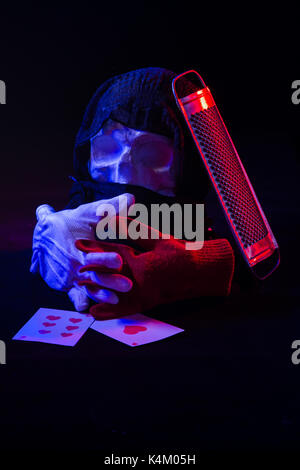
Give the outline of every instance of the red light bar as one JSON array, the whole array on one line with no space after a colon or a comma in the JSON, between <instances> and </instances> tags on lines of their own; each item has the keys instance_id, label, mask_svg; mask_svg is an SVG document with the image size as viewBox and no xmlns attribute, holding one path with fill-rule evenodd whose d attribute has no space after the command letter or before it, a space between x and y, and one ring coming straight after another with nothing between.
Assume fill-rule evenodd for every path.
<instances>
[{"instance_id":1,"label":"red light bar","mask_svg":"<svg viewBox=\"0 0 300 470\"><path fill-rule=\"evenodd\" d=\"M196 71L192 70L179 75L173 80L172 87L177 104L184 117L198 150L202 160L207 170L235 239L248 265L259 279L263 279L270 275L279 264L280 259L278 245L255 193L247 174L220 114L209 89Z\"/></svg>"}]
</instances>

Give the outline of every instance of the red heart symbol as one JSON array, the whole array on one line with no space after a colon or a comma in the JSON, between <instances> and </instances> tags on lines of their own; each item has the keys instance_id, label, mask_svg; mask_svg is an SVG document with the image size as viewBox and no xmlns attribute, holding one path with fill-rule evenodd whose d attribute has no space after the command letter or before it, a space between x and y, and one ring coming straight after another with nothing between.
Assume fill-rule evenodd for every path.
<instances>
[{"instance_id":1,"label":"red heart symbol","mask_svg":"<svg viewBox=\"0 0 300 470\"><path fill-rule=\"evenodd\" d=\"M51 330L39 330L38 332L41 334L46 334L51 332Z\"/></svg>"},{"instance_id":2,"label":"red heart symbol","mask_svg":"<svg viewBox=\"0 0 300 470\"><path fill-rule=\"evenodd\" d=\"M74 334L72 333L67 333L63 332L65 333L61 333L61 336L66 337L72 336Z\"/></svg>"},{"instance_id":3,"label":"red heart symbol","mask_svg":"<svg viewBox=\"0 0 300 470\"><path fill-rule=\"evenodd\" d=\"M46 318L53 321L56 320L60 319L61 317L60 316L48 315Z\"/></svg>"},{"instance_id":4,"label":"red heart symbol","mask_svg":"<svg viewBox=\"0 0 300 470\"><path fill-rule=\"evenodd\" d=\"M66 329L70 331L76 329L80 328L77 326L67 326Z\"/></svg>"},{"instance_id":5,"label":"red heart symbol","mask_svg":"<svg viewBox=\"0 0 300 470\"><path fill-rule=\"evenodd\" d=\"M148 328L141 326L136 326L130 325L132 326L125 326L124 330L122 331L126 334L129 334L134 335L132 334L137 334L139 332L148 330L146 329Z\"/></svg>"},{"instance_id":6,"label":"red heart symbol","mask_svg":"<svg viewBox=\"0 0 300 470\"><path fill-rule=\"evenodd\" d=\"M57 323L44 322L43 325L47 327L55 326L56 324Z\"/></svg>"},{"instance_id":7,"label":"red heart symbol","mask_svg":"<svg viewBox=\"0 0 300 470\"><path fill-rule=\"evenodd\" d=\"M77 323L82 321L82 319L70 318L69 321L73 323Z\"/></svg>"}]
</instances>

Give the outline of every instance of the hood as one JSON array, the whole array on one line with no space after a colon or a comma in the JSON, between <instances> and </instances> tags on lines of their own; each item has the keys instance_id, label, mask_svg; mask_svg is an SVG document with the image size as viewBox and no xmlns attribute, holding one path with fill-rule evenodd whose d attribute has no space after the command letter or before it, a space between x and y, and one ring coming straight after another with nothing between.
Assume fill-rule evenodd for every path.
<instances>
[{"instance_id":1,"label":"hood","mask_svg":"<svg viewBox=\"0 0 300 470\"><path fill-rule=\"evenodd\" d=\"M97 134L106 120L110 118L119 122L126 126L134 129L156 133L167 137L171 139L178 153L178 169L179 179L177 183L177 194L194 195L200 200L206 194L208 186L208 179L192 138L178 109L172 90L172 81L178 74L164 68L150 67L128 72L111 78L103 83L96 91L92 97L86 109L82 123L76 137L74 149L74 173L76 180L91 181L87 166L90 155L90 139Z\"/></svg>"}]
</instances>

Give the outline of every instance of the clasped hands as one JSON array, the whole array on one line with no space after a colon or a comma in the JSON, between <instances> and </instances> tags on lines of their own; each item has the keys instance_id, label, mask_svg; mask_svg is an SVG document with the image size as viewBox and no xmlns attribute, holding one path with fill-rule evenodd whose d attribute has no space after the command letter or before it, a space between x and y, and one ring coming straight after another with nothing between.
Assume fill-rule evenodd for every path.
<instances>
[{"instance_id":1,"label":"clasped hands","mask_svg":"<svg viewBox=\"0 0 300 470\"><path fill-rule=\"evenodd\" d=\"M75 209L56 212L49 206L42 206L37 209L38 222L34 230L31 272L39 272L50 287L67 292L77 311L88 310L91 298L95 303L89 310L95 318L104 319L146 311L158 305L201 296L224 296L229 294L234 268L234 254L230 243L225 239L206 240L200 250L186 250L185 242L173 237L165 238L157 231L156 236L152 237L154 229L144 225L144 234L148 229L147 237L135 240L135 248L123 244L96 240L95 229L100 219L98 215L101 204L112 204L115 209L115 214L122 213L125 205L128 209L134 202L134 195L124 194L118 197L82 205ZM126 234L128 221L133 222L129 218L117 216L119 232Z\"/></svg>"}]
</instances>

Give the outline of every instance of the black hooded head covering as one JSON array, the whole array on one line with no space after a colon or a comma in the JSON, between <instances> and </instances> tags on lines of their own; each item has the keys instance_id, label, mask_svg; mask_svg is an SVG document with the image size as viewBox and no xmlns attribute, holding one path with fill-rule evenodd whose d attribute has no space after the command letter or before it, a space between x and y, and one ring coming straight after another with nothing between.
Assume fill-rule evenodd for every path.
<instances>
[{"instance_id":1,"label":"black hooded head covering","mask_svg":"<svg viewBox=\"0 0 300 470\"><path fill-rule=\"evenodd\" d=\"M171 138L178 154L178 168L179 180L177 184L177 195L192 196L198 200L202 199L207 192L208 180L197 152L175 101L172 90L172 81L178 74L163 68L150 67L132 71L110 78L99 87L91 99L86 109L80 129L76 137L74 152L74 165L75 177L82 187L91 189L100 186L117 187L117 183L96 183L92 181L88 171L88 161L90 157L90 139L97 134L107 119L112 119L121 123L126 126L134 129L156 133ZM79 202L81 203L87 202L94 197L90 196ZM74 193L78 192L78 183L75 187Z\"/></svg>"}]
</instances>

